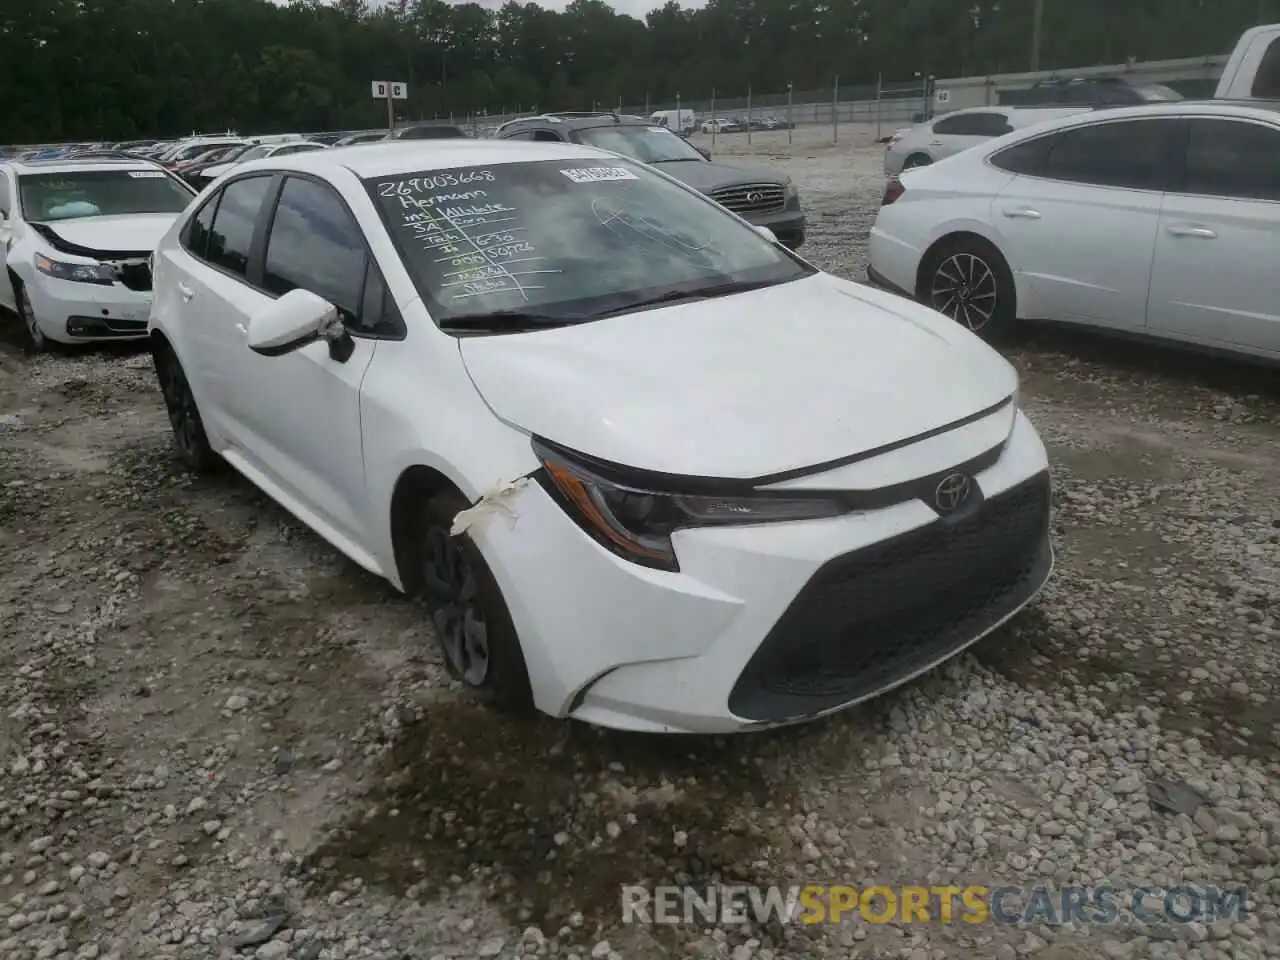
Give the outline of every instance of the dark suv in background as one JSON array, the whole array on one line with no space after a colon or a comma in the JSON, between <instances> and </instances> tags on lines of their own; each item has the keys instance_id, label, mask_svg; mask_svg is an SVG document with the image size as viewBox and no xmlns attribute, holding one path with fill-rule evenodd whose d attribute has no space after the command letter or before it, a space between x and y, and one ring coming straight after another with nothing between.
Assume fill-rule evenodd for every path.
<instances>
[{"instance_id":1,"label":"dark suv in background","mask_svg":"<svg viewBox=\"0 0 1280 960\"><path fill-rule=\"evenodd\" d=\"M795 251L804 243L805 223L798 191L789 177L770 172L727 165L712 161L709 155L669 130L642 118L609 113L552 113L509 121L495 130L495 138L577 143L611 151L654 166L675 177L756 226L768 227L783 245Z\"/></svg>"},{"instance_id":2,"label":"dark suv in background","mask_svg":"<svg viewBox=\"0 0 1280 960\"><path fill-rule=\"evenodd\" d=\"M1027 89L1000 91L1000 105L1013 106L1122 106L1183 100L1183 96L1172 88L1161 84L1129 82L1125 77L1103 77L1065 78L1039 81Z\"/></svg>"}]
</instances>

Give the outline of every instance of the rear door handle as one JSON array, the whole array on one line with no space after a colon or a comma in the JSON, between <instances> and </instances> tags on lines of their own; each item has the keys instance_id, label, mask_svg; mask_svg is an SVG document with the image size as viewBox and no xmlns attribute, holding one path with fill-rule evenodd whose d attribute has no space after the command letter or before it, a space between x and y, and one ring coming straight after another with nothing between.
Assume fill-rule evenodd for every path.
<instances>
[{"instance_id":1,"label":"rear door handle","mask_svg":"<svg viewBox=\"0 0 1280 960\"><path fill-rule=\"evenodd\" d=\"M1002 210L1003 215L1008 218L1017 218L1037 220L1041 219L1041 215L1037 210L1027 207L1007 207Z\"/></svg>"},{"instance_id":2,"label":"rear door handle","mask_svg":"<svg viewBox=\"0 0 1280 960\"><path fill-rule=\"evenodd\" d=\"M178 282L177 287L178 291L184 302L188 302L195 296L195 291L181 282Z\"/></svg>"},{"instance_id":3,"label":"rear door handle","mask_svg":"<svg viewBox=\"0 0 1280 960\"><path fill-rule=\"evenodd\" d=\"M943 146L943 142L940 140L936 140L929 142L928 146L938 147Z\"/></svg>"},{"instance_id":4,"label":"rear door handle","mask_svg":"<svg viewBox=\"0 0 1280 960\"><path fill-rule=\"evenodd\" d=\"M1215 231L1207 227L1191 225L1174 225L1167 228L1167 232L1173 236L1206 239L1216 239L1218 235Z\"/></svg>"}]
</instances>

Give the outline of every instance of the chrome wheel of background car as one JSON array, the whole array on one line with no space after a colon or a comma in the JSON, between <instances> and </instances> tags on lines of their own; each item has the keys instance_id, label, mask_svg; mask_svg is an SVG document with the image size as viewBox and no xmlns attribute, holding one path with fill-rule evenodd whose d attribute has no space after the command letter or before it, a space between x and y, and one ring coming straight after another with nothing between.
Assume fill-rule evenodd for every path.
<instances>
[{"instance_id":1,"label":"chrome wheel of background car","mask_svg":"<svg viewBox=\"0 0 1280 960\"><path fill-rule=\"evenodd\" d=\"M999 284L992 268L979 257L971 253L962 252L953 254L942 261L935 271L930 292L932 307L976 333L990 323L997 309Z\"/></svg>"},{"instance_id":2,"label":"chrome wheel of background car","mask_svg":"<svg viewBox=\"0 0 1280 960\"><path fill-rule=\"evenodd\" d=\"M490 657L488 633L480 603L476 576L458 540L443 527L433 526L426 531L423 560L423 576L427 593L438 603L433 615L434 625L446 658L446 664L451 674L470 686L477 687L483 685L488 676Z\"/></svg>"},{"instance_id":3,"label":"chrome wheel of background car","mask_svg":"<svg viewBox=\"0 0 1280 960\"><path fill-rule=\"evenodd\" d=\"M912 169L929 165L933 162L929 156L922 154L913 154L907 158L903 165L903 169Z\"/></svg>"},{"instance_id":4,"label":"chrome wheel of background car","mask_svg":"<svg viewBox=\"0 0 1280 960\"><path fill-rule=\"evenodd\" d=\"M29 298L21 287L15 290L18 309L26 331L28 349L34 352L42 352L47 348L48 342L38 322Z\"/></svg>"}]
</instances>

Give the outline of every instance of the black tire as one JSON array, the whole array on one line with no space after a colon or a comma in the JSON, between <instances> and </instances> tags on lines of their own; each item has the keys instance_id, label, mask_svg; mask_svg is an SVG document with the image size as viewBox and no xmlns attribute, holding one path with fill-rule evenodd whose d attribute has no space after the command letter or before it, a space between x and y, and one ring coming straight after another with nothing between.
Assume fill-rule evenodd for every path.
<instances>
[{"instance_id":1,"label":"black tire","mask_svg":"<svg viewBox=\"0 0 1280 960\"><path fill-rule=\"evenodd\" d=\"M954 320L990 343L1011 335L1016 317L1016 291L1011 270L1002 254L990 243L978 237L962 237L941 243L928 254L922 266L917 297L921 302Z\"/></svg>"},{"instance_id":2,"label":"black tire","mask_svg":"<svg viewBox=\"0 0 1280 960\"><path fill-rule=\"evenodd\" d=\"M908 156L904 162L903 169L906 170L926 166L932 164L932 158L927 155L922 153L916 153Z\"/></svg>"},{"instance_id":3,"label":"black tire","mask_svg":"<svg viewBox=\"0 0 1280 960\"><path fill-rule=\"evenodd\" d=\"M52 343L39 327L31 302L20 279L12 275L10 277L14 293L16 311L24 331L24 348L28 354L36 355L48 352Z\"/></svg>"},{"instance_id":4,"label":"black tire","mask_svg":"<svg viewBox=\"0 0 1280 960\"><path fill-rule=\"evenodd\" d=\"M533 703L526 665L513 621L499 586L481 553L467 534L449 535L455 516L470 505L457 493L448 491L433 494L422 507L417 535L417 583L432 611L433 624L449 674L461 683L471 695L498 709L519 713L531 712Z\"/></svg>"},{"instance_id":5,"label":"black tire","mask_svg":"<svg viewBox=\"0 0 1280 960\"><path fill-rule=\"evenodd\" d=\"M175 447L183 464L195 474L211 473L218 465L219 459L210 446L195 399L180 362L170 345L156 341L153 345L153 361L172 428Z\"/></svg>"}]
</instances>

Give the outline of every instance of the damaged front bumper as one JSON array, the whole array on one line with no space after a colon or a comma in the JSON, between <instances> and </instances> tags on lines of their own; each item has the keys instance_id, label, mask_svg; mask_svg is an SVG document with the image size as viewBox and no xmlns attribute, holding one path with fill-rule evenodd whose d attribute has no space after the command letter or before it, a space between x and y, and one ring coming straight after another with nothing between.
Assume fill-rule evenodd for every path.
<instances>
[{"instance_id":1,"label":"damaged front bumper","mask_svg":"<svg viewBox=\"0 0 1280 960\"><path fill-rule=\"evenodd\" d=\"M1012 616L1038 593L1049 574L1047 456L1031 423L1019 413L1001 454L973 478L984 497L967 526L941 518L919 499L831 519L677 531L673 537L682 568L677 573L639 566L613 554L588 537L538 484L525 484L503 504L511 522L469 526L503 592L521 640L535 702L543 712L612 728L665 733L726 733L793 723L830 713L889 690L950 658ZM908 536L927 536L931 553L921 570L931 580L912 586L918 550L898 550L893 602L881 612L892 622L892 636L837 603L839 591L812 603L815 584L876 552L898 545ZM974 581L974 550L987 550L983 570L1006 579L995 592ZM822 644L798 660L788 654L816 637ZM901 622L914 613L937 611L937 622ZM904 653L887 641L905 637L912 647ZM850 583L864 595L873 576ZM979 531L964 542L948 539L966 531Z\"/></svg>"},{"instance_id":2,"label":"damaged front bumper","mask_svg":"<svg viewBox=\"0 0 1280 960\"><path fill-rule=\"evenodd\" d=\"M141 339L146 337L152 297L150 290L140 291L130 289L120 282L109 285L90 284L39 276L25 285L37 321L46 337L62 343Z\"/></svg>"}]
</instances>

